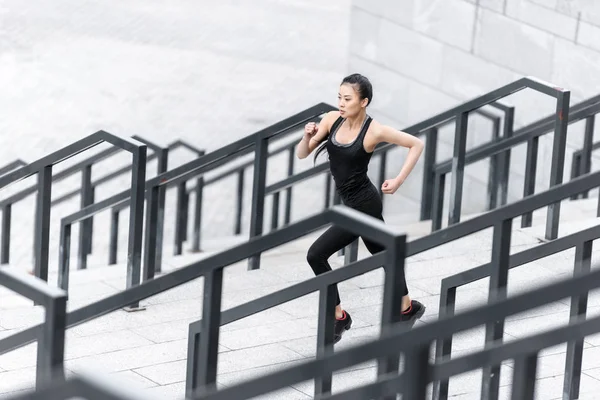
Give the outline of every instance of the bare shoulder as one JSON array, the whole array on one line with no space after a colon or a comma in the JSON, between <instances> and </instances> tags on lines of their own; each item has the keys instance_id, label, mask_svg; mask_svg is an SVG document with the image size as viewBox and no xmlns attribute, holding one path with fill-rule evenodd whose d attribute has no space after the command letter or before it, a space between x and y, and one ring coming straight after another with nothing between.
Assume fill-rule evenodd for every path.
<instances>
[{"instance_id":1,"label":"bare shoulder","mask_svg":"<svg viewBox=\"0 0 600 400\"><path fill-rule=\"evenodd\" d=\"M324 128L326 128L328 132L333 125L336 120L340 117L340 112L336 110L332 110L334 111L329 111L323 118L321 121L321 125L322 124Z\"/></svg>"}]
</instances>

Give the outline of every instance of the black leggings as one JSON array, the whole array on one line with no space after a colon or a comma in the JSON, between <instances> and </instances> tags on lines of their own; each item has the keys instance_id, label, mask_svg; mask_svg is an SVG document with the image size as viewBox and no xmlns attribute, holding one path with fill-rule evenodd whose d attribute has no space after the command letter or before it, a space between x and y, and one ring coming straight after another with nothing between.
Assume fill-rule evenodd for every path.
<instances>
[{"instance_id":1,"label":"black leggings","mask_svg":"<svg viewBox=\"0 0 600 400\"><path fill-rule=\"evenodd\" d=\"M316 275L318 275L332 270L328 260L334 253L355 241L360 237L340 227L333 225L318 238L310 247L307 254L307 260ZM358 205L354 206L346 204L350 207L379 219L383 221L381 200L377 195L370 199L362 202ZM361 237L369 252L372 254L385 250L384 246L365 238ZM404 282L402 295L404 296L408 294L406 282ZM337 286L335 288L337 300L336 305L341 303Z\"/></svg>"}]
</instances>

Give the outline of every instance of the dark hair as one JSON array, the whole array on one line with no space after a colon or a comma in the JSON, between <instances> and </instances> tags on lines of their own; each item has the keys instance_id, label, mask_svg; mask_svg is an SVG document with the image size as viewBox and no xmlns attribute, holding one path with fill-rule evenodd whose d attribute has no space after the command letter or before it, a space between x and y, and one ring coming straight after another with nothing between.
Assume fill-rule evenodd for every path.
<instances>
[{"instance_id":1,"label":"dark hair","mask_svg":"<svg viewBox=\"0 0 600 400\"><path fill-rule=\"evenodd\" d=\"M354 73L345 77L342 81L340 85L347 84L353 85L361 100L368 99L367 107L372 103L373 93L372 85L368 78L358 73ZM327 137L326 137L316 150L314 157L314 162L316 163L317 158L325 149Z\"/></svg>"}]
</instances>

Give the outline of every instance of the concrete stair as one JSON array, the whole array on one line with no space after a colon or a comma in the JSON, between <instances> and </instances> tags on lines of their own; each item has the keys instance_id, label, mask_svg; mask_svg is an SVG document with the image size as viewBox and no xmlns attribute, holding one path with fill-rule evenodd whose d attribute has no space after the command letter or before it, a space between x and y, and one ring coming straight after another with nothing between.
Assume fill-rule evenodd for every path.
<instances>
[{"instance_id":1,"label":"concrete stair","mask_svg":"<svg viewBox=\"0 0 600 400\"><path fill-rule=\"evenodd\" d=\"M66 367L69 375L91 367L107 373L160 398L184 398L188 324L200 318L202 302L202 278L143 301L146 311L130 313L121 310L68 330L66 347ZM284 368L314 357L316 349L318 295L314 293L221 328L218 381L221 386L233 385L244 379ZM490 261L492 229L487 230L408 258L406 271L411 295L428 306L420 326L438 317L440 282L445 277ZM263 254L261 270L246 271L246 261L235 264L225 270L223 310L300 282L313 276L305 257L307 249L320 231ZM377 270L339 284L343 304L355 322L335 349L343 349L378 337L384 272ZM98 257L88 270L71 270L69 310L73 310L125 288L125 265L105 266ZM509 295L569 276L572 272L574 249L510 270ZM36 343L0 357L0 398L7 398L15 392L34 388ZM570 299L564 300L511 317L506 324L506 341L568 323ZM4 288L0 288L0 339L42 321L43 310ZM538 372L538 399L560 399L561 395L566 346L562 345L542 352ZM562 202L560 237L600 223L595 216L596 199ZM582 399L594 398L600 387L600 334L586 338L581 386ZM163 268L165 273L246 241L246 236L203 240L204 252L173 257L166 254ZM543 208L534 214L534 227L522 229L518 220L513 223L512 252L522 251L543 242L545 212ZM373 381L376 376L375 362L369 362L339 372L334 377L334 392L343 390ZM475 371L452 378L450 388L452 399L479 399L481 372ZM484 279L460 288L457 295L457 312L486 302L488 280ZM483 349L484 326L454 336L453 356ZM260 398L265 399L312 399L313 382L304 382ZM407 224L397 223L393 216L386 219L390 225L407 232L409 241L429 233L430 221ZM503 364L501 398L509 399L512 376L512 361ZM600 313L600 294L592 293L589 300L589 315ZM330 260L333 267L341 267L344 259L334 255ZM56 271L52 267L49 282L56 286ZM369 255L361 242L359 258ZM594 261L599 259L600 252L594 250Z\"/></svg>"}]
</instances>

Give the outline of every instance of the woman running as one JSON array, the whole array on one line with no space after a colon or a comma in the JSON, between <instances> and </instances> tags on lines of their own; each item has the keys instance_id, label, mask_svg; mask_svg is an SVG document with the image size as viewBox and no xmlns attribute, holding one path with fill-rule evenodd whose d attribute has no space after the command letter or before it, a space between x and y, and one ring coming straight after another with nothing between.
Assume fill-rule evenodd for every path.
<instances>
[{"instance_id":1,"label":"woman running","mask_svg":"<svg viewBox=\"0 0 600 400\"><path fill-rule=\"evenodd\" d=\"M396 178L387 180L382 185L382 193L387 194L394 194L405 180L414 167L424 147L423 142L414 136L381 124L371 118L365 110L372 101L372 86L367 78L359 74L352 74L343 79L338 96L339 104L339 111L331 111L323 118L318 126L314 123L310 123L305 126L305 133L297 148L297 156L301 159L305 158L320 145L315 154L315 159L325 149L328 153L331 173L334 179L339 196L345 205L383 221L382 210L382 202L378 191L367 175L368 165L374 150L378 144L383 142L392 143L409 149L404 165ZM307 260L316 275L331 271L331 267L328 262L329 257L339 250L352 243L358 236L337 226L332 226L317 239L307 252ZM426 306L410 298L404 281L402 303L402 321L412 324L423 315ZM352 321L349 313L342 308L340 298L336 288L337 299L334 344L339 341L344 331L350 329ZM365 245L372 255L386 249L377 243L362 238Z\"/></svg>"}]
</instances>

